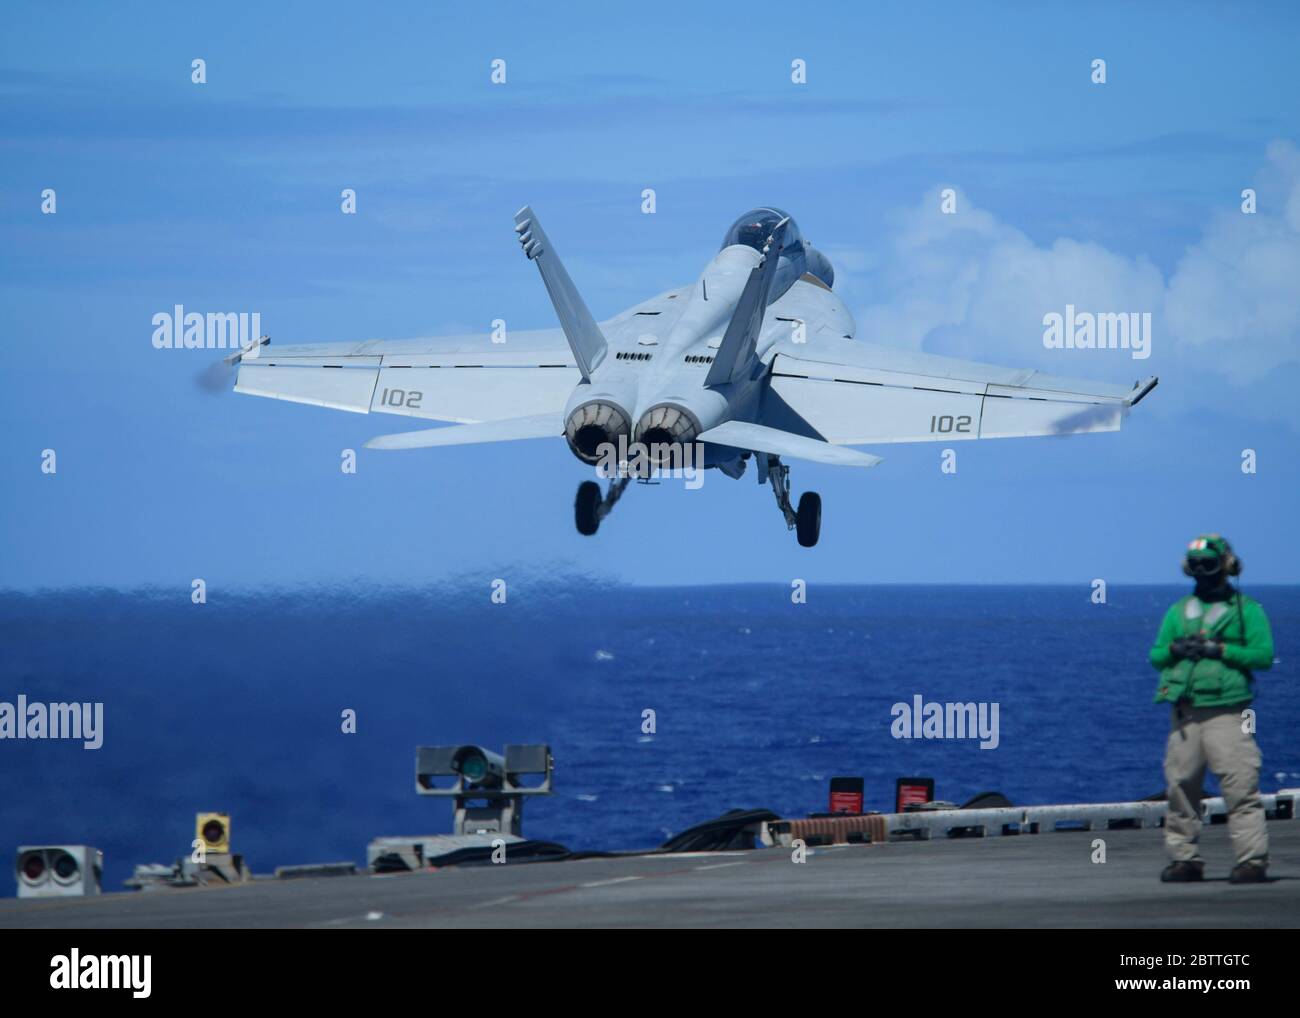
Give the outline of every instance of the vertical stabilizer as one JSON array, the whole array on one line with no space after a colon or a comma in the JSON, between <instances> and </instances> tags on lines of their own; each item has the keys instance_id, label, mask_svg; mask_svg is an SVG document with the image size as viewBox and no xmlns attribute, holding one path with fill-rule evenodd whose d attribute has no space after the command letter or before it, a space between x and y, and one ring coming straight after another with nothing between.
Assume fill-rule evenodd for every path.
<instances>
[{"instance_id":1,"label":"vertical stabilizer","mask_svg":"<svg viewBox=\"0 0 1300 1018\"><path fill-rule=\"evenodd\" d=\"M775 226L764 248L762 261L752 269L704 383L707 386L720 385L733 381L745 372L753 358L784 241L786 227L790 220L787 216Z\"/></svg>"},{"instance_id":2,"label":"vertical stabilizer","mask_svg":"<svg viewBox=\"0 0 1300 1018\"><path fill-rule=\"evenodd\" d=\"M536 263L560 322L585 382L606 356L608 344L548 239L531 207L526 206L515 214L515 231L527 257Z\"/></svg>"}]
</instances>

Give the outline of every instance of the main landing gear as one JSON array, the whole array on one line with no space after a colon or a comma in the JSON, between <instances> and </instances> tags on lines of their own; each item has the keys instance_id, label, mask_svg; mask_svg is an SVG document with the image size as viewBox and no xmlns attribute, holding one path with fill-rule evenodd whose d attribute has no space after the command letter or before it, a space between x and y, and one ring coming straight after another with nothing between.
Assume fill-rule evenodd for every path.
<instances>
[{"instance_id":1,"label":"main landing gear","mask_svg":"<svg viewBox=\"0 0 1300 1018\"><path fill-rule=\"evenodd\" d=\"M771 485L778 505L785 518L788 528L795 530L798 542L802 547L814 547L818 542L821 523L821 496L814 492L806 492L800 497L797 510L791 505L789 483L789 467L780 463L778 456L756 453L759 483L766 479Z\"/></svg>"},{"instance_id":2,"label":"main landing gear","mask_svg":"<svg viewBox=\"0 0 1300 1018\"><path fill-rule=\"evenodd\" d=\"M790 502L789 467L781 463L776 455L755 454L759 483L770 483L778 505L790 529L795 530L798 542L802 547L813 547L818 543L821 524L821 498L816 492L806 492L801 495L797 509ZM607 492L602 496L600 484L593 481L584 481L577 489L574 506L576 528L581 535L590 536L596 533L602 520L609 514L633 478L625 476L611 480Z\"/></svg>"},{"instance_id":3,"label":"main landing gear","mask_svg":"<svg viewBox=\"0 0 1300 1018\"><path fill-rule=\"evenodd\" d=\"M600 485L593 481L585 481L578 488L575 499L575 522L578 532L586 536L594 535L597 531L600 523L611 511L632 479L629 475L611 480L608 492L602 498Z\"/></svg>"}]
</instances>

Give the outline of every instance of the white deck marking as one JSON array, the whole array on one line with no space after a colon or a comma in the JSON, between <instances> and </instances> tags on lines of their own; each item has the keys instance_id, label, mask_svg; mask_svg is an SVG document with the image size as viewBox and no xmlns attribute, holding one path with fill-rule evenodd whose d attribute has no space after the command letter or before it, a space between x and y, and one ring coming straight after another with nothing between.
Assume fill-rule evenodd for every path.
<instances>
[{"instance_id":1,"label":"white deck marking","mask_svg":"<svg viewBox=\"0 0 1300 1018\"><path fill-rule=\"evenodd\" d=\"M642 877L633 875L598 881L589 882L579 885L584 888L591 888L607 886L642 879Z\"/></svg>"}]
</instances>

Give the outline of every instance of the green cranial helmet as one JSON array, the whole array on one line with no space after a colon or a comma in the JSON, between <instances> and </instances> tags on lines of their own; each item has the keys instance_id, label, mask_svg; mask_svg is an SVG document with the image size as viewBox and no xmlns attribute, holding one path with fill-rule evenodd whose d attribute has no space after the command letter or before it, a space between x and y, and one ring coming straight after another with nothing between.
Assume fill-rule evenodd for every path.
<instances>
[{"instance_id":1,"label":"green cranial helmet","mask_svg":"<svg viewBox=\"0 0 1300 1018\"><path fill-rule=\"evenodd\" d=\"M1188 543L1184 561L1184 572L1190 575L1203 575L1217 573L1220 567L1229 575L1237 575L1240 571L1240 564L1226 539L1217 534L1203 534Z\"/></svg>"},{"instance_id":2,"label":"green cranial helmet","mask_svg":"<svg viewBox=\"0 0 1300 1018\"><path fill-rule=\"evenodd\" d=\"M1227 550L1227 545L1223 538L1215 534L1199 535L1187 545L1187 558L1220 558L1224 556Z\"/></svg>"}]
</instances>

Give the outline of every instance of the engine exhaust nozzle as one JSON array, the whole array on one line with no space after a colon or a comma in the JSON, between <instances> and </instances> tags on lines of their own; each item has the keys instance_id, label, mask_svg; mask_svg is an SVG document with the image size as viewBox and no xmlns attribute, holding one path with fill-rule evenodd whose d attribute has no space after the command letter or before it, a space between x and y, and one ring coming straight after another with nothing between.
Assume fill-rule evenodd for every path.
<instances>
[{"instance_id":1,"label":"engine exhaust nozzle","mask_svg":"<svg viewBox=\"0 0 1300 1018\"><path fill-rule=\"evenodd\" d=\"M578 407L570 413L565 424L565 437L573 453L583 462L594 465L600 461L603 445L612 445L617 451L620 438L629 439L631 430L629 415L618 405L603 400L594 400Z\"/></svg>"},{"instance_id":2,"label":"engine exhaust nozzle","mask_svg":"<svg viewBox=\"0 0 1300 1018\"><path fill-rule=\"evenodd\" d=\"M695 441L701 431L701 425L695 415L685 408L671 404L660 404L649 409L639 419L636 429L636 441L644 446L650 462L658 467L670 462L675 448L680 453L681 448Z\"/></svg>"}]
</instances>

